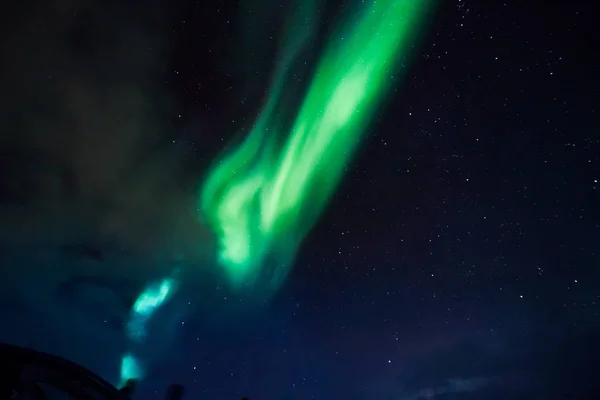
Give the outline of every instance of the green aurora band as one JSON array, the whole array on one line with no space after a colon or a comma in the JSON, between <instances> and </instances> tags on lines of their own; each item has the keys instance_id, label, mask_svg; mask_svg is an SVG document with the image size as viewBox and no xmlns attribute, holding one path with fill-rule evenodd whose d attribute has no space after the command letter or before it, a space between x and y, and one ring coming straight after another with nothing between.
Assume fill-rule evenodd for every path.
<instances>
[{"instance_id":1,"label":"green aurora band","mask_svg":"<svg viewBox=\"0 0 600 400\"><path fill-rule=\"evenodd\" d=\"M298 0L297 8L289 23L283 42L284 51L276 69L267 101L251 132L239 146L219 160L209 173L201 189L199 209L201 219L211 227L218 239L218 261L233 288L247 287L256 283L271 262L270 289L276 290L287 275L297 249L324 209L340 181L361 140L378 104L399 80L399 59L408 57L420 32L424 15L431 9L433 0L373 0L357 12L358 16L346 22L329 43L290 128L282 130L279 112L286 87L286 78L306 45L312 39L316 24L316 0ZM157 310L169 300L177 289L179 270L175 269L171 276L150 284L141 292L132 308L127 327L128 339L137 344L145 341L147 324ZM133 352L127 351L121 359L121 386L130 378L141 379L144 374L143 365Z\"/></svg>"},{"instance_id":2,"label":"green aurora band","mask_svg":"<svg viewBox=\"0 0 600 400\"><path fill-rule=\"evenodd\" d=\"M285 74L301 49L306 33L305 25L296 35L291 32L265 106L249 134L241 144L218 160L204 181L199 202L200 217L213 231L218 241L218 261L232 286L237 289L256 284L266 268L272 269L268 284L276 290L287 274L302 240L315 223L333 194L358 146L378 105L398 82L403 71L399 61L410 56L423 26L424 17L433 5L430 0L374 0L362 5L353 18L346 20L327 45L290 128L282 133L275 108L285 87ZM312 24L308 1L296 15L305 24Z\"/></svg>"}]
</instances>

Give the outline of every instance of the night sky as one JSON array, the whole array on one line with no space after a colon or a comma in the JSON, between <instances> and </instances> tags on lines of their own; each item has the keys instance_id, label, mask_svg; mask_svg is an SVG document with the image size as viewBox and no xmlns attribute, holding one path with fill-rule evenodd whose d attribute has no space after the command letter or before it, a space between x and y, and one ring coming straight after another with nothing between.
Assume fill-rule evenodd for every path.
<instances>
[{"instance_id":1,"label":"night sky","mask_svg":"<svg viewBox=\"0 0 600 400\"><path fill-rule=\"evenodd\" d=\"M149 344L139 350L149 365L139 398L161 396L168 382L185 383L189 399L331 399L368 400L466 399L586 399L600 392L594 368L600 371L600 129L600 57L591 1L440 1L406 66L404 82L390 79L391 95L380 109L332 201L302 245L286 283L270 300L234 293L210 271L212 238L208 229L184 218L193 207L197 186L217 155L250 128L264 100L288 1L256 5L252 1L108 2L61 0L53 6L19 3L2 12L2 45L0 173L0 286L0 340L61 354L114 381L125 344L123 325L132 302L144 285L172 268L174 253L193 260L184 287L156 318ZM319 54L321 42L349 2L321 2L317 39L305 57L307 69ZM202 246L202 257L187 250Z\"/></svg>"}]
</instances>

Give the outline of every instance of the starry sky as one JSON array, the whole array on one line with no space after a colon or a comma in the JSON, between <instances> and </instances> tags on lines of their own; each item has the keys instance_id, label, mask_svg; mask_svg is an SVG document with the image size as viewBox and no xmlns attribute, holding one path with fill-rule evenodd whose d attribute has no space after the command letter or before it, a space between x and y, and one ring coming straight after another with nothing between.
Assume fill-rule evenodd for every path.
<instances>
[{"instance_id":1,"label":"starry sky","mask_svg":"<svg viewBox=\"0 0 600 400\"><path fill-rule=\"evenodd\" d=\"M311 399L345 398L353 400L592 398L600 354L600 255L596 247L600 239L600 83L600 69L590 1L439 1L401 83L390 80L391 94L367 131L367 137L325 213L303 243L286 284L269 300L256 304L246 296L232 293L204 267L190 273L184 288L159 316L151 335L152 346L142 349L150 370L140 390L145 397L161 396L168 382L185 383L190 398ZM210 231L181 217L193 206L195 186L217 154L252 123L266 94L287 1L258 5L250 1L108 2L61 0L54 6L19 3L2 13L4 33L1 43L6 72L2 75L0 173L1 339L72 358L113 380L124 345L123 326L129 306L143 285L167 271L173 252L211 246ZM349 2L335 0L320 8L319 41ZM212 262L205 251L195 262L204 265Z\"/></svg>"}]
</instances>

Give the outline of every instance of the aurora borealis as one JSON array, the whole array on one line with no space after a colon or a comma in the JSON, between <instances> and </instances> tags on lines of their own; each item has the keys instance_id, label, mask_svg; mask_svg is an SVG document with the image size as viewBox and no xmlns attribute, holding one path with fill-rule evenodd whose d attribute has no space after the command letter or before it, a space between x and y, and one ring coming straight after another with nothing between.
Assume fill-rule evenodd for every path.
<instances>
[{"instance_id":1,"label":"aurora borealis","mask_svg":"<svg viewBox=\"0 0 600 400\"><path fill-rule=\"evenodd\" d=\"M597 75L598 65L593 3L372 0L285 1L221 0L212 2L151 0L27 0L9 3L3 8L0 132L0 341L55 354L83 365L118 386L131 377L139 380L136 398L162 398L169 383L182 383L189 399L311 400L532 399L597 399L599 361L598 186L600 165Z\"/></svg>"},{"instance_id":2,"label":"aurora borealis","mask_svg":"<svg viewBox=\"0 0 600 400\"><path fill-rule=\"evenodd\" d=\"M232 286L237 289L254 285L268 261L277 265L265 288L271 291L277 289L291 268L295 254L304 236L316 221L343 175L344 169L352 158L376 106L402 75L397 61L408 57L421 28L422 17L431 5L428 0L380 0L365 3L336 31L323 54L289 133L280 131L275 105L285 88L284 77L304 43L300 38L310 38L309 32L297 32L289 43L284 43L279 67L273 80L274 84L263 111L246 139L216 163L201 188L200 201L201 219L208 221L217 237L219 262ZM169 278L160 283L145 288L134 304L128 330L130 338L135 341L143 340L145 323L175 289L176 282ZM142 376L135 357L128 353L122 358L121 381ZM300 5L290 20L313 26L308 20L315 17L316 2L307 2Z\"/></svg>"},{"instance_id":3,"label":"aurora borealis","mask_svg":"<svg viewBox=\"0 0 600 400\"><path fill-rule=\"evenodd\" d=\"M274 106L287 81L277 75L264 109L245 140L216 163L202 188L200 206L205 218L218 238L220 263L234 286L253 285L267 260L277 265L270 284L276 288L282 282L292 264L295 253L303 238L322 212L359 145L377 105L392 87L400 84L404 71L400 69L399 59L409 59L419 33L423 15L431 5L429 1L380 0L364 3L345 20L333 35L323 53L289 132L281 132ZM295 41L283 51L279 74L285 75L300 45ZM304 18L314 18L315 13L302 9ZM317 6L308 1L302 8Z\"/></svg>"}]
</instances>

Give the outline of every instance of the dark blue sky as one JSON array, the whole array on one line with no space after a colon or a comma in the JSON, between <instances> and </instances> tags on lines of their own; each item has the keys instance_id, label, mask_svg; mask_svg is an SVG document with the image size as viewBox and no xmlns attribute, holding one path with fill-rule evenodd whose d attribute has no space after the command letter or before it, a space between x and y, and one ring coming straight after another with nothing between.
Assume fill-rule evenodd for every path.
<instances>
[{"instance_id":1,"label":"dark blue sky","mask_svg":"<svg viewBox=\"0 0 600 400\"><path fill-rule=\"evenodd\" d=\"M305 241L289 279L271 301L257 305L251 298L232 295L211 274L191 273L178 297L156 318L149 346L138 349L149 362L149 377L140 390L148 397L174 380L186 384L191 398L311 399L400 400L410 399L585 398L595 381L590 372L598 363L599 304L600 172L599 63L590 2L515 1L485 2L441 1L405 77L370 128L368 138L323 217ZM35 11L12 10L23 22L2 43L10 71L1 79L8 95L3 101L2 173L2 268L4 289L0 304L3 339L64 355L112 378L126 342L122 328L130 304L144 284L169 270L173 232L210 245L210 235L192 224L175 227L169 223L190 205L194 183L226 143L255 117L275 60L274 53L287 2L256 5L228 1L163 3L97 6L65 0L40 24ZM321 9L320 38L324 36L344 7L336 1ZM211 259L196 260L193 269L210 270ZM318 54L319 39L305 57L309 61Z\"/></svg>"}]
</instances>

